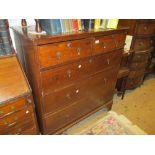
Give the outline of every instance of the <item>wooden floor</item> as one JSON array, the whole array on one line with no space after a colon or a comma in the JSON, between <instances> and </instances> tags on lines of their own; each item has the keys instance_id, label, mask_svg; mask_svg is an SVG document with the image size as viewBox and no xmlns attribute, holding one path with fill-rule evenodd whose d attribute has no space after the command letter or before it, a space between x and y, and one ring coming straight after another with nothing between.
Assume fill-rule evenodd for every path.
<instances>
[{"instance_id":1,"label":"wooden floor","mask_svg":"<svg viewBox=\"0 0 155 155\"><path fill-rule=\"evenodd\" d=\"M127 118L134 124L138 126L144 131L148 134L155 134L155 75L151 75L147 77L144 82L141 86L133 90L129 90L127 91L123 100L122 101L120 96L119 98L116 94L114 97L114 102L112 107L112 111L114 111L119 114L122 114ZM92 115L86 119L75 125L67 131L67 132L71 134L78 130L80 130L83 128L84 128L93 123L99 119L105 116L106 114L107 113L102 110L101 110L96 113Z\"/></svg>"}]
</instances>

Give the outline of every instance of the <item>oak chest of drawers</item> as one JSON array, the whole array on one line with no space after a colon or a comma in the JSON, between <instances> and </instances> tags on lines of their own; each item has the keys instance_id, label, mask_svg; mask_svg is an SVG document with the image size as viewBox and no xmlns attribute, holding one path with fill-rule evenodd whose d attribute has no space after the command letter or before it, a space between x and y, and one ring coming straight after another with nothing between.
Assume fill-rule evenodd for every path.
<instances>
[{"instance_id":1,"label":"oak chest of drawers","mask_svg":"<svg viewBox=\"0 0 155 155\"><path fill-rule=\"evenodd\" d=\"M154 20L129 20L124 19L120 20L119 21L119 27L129 26L130 29L129 30L128 34L133 36L131 47L132 50L134 50L133 59L131 62L130 67L130 74L126 85L126 89L130 89L135 88L143 83L144 76L147 71L147 67L150 60L151 54L151 53L153 50L153 39L155 32L155 24Z\"/></svg>"},{"instance_id":2,"label":"oak chest of drawers","mask_svg":"<svg viewBox=\"0 0 155 155\"><path fill-rule=\"evenodd\" d=\"M22 60L26 60L22 63L25 65L25 70L32 86L35 99L41 132L43 134L59 134L70 126L94 112L102 108L110 109L111 105L119 67L127 29L107 30L95 32L79 32L54 36L46 35L37 35L31 34L31 28L25 29L13 28L15 37L15 40L20 40L21 44L16 43L18 48L17 51L22 56Z\"/></svg>"},{"instance_id":3,"label":"oak chest of drawers","mask_svg":"<svg viewBox=\"0 0 155 155\"><path fill-rule=\"evenodd\" d=\"M30 88L23 72L17 59L15 55L11 56L6 56L0 57L0 134L24 134L28 135L33 134L38 134L38 130L34 108L33 100Z\"/></svg>"}]
</instances>

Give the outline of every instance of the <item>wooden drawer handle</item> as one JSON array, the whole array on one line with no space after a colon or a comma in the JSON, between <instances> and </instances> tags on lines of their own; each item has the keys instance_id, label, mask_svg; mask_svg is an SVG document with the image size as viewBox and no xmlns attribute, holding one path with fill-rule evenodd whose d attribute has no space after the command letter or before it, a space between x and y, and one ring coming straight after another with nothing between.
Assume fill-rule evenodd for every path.
<instances>
[{"instance_id":1,"label":"wooden drawer handle","mask_svg":"<svg viewBox=\"0 0 155 155\"><path fill-rule=\"evenodd\" d=\"M59 59L60 59L61 55L61 52L56 52L56 58Z\"/></svg>"}]
</instances>

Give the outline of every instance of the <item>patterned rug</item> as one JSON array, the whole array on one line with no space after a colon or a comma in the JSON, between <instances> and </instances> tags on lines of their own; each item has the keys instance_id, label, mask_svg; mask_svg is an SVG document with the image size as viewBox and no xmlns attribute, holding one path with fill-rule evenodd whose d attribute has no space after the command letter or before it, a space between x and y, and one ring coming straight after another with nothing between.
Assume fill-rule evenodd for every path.
<instances>
[{"instance_id":1,"label":"patterned rug","mask_svg":"<svg viewBox=\"0 0 155 155\"><path fill-rule=\"evenodd\" d=\"M75 132L72 134L77 135L145 135L148 133L146 133L137 126L132 124L132 122L128 120L125 116L121 115L118 115L116 112L110 111L106 116L100 119L94 123L83 129L80 130L82 131ZM68 134L70 133L65 133Z\"/></svg>"}]
</instances>

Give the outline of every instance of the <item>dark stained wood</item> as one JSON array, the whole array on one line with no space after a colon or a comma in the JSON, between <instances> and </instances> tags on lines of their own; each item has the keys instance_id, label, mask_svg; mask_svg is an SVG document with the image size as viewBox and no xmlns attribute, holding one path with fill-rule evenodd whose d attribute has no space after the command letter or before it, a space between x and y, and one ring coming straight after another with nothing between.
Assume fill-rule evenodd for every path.
<instances>
[{"instance_id":1,"label":"dark stained wood","mask_svg":"<svg viewBox=\"0 0 155 155\"><path fill-rule=\"evenodd\" d=\"M1 57L0 60L0 134L17 134L15 133L21 134L25 130L23 129L21 130L23 121L24 122L26 122L31 119L32 120L31 124L34 129L34 134L38 134L38 130L35 113L34 108L33 99L31 94L31 90L29 86L28 82L22 69L16 57L16 55L11 55L13 56L9 56ZM29 125L29 122L26 124Z\"/></svg>"},{"instance_id":2,"label":"dark stained wood","mask_svg":"<svg viewBox=\"0 0 155 155\"><path fill-rule=\"evenodd\" d=\"M21 54L22 53L24 58L25 70L31 85L35 101L41 134L56 134L61 132L68 127L96 111L102 107L109 109L111 107L115 84L117 79L117 75L120 63L124 41L127 29L106 30L95 32L81 32L62 34L56 36L36 34L31 34L31 28L27 28L27 34L23 33L20 28L13 28L15 35L19 39L21 44L18 44L20 50L16 50ZM104 38L112 38L114 46L103 51L95 52L95 46L94 41L99 38L102 40L102 43L107 40ZM107 43L107 47L110 47L111 41Z\"/></svg>"},{"instance_id":3,"label":"dark stained wood","mask_svg":"<svg viewBox=\"0 0 155 155\"><path fill-rule=\"evenodd\" d=\"M135 88L141 84L143 83L144 74L145 74L148 72L150 72L149 67L150 64L151 66L151 59L153 44L153 38L155 35L155 21L150 19L140 19L120 19L119 22L118 27L120 28L123 26L128 27L130 28L128 32L128 34L133 36L132 44L131 45L131 49L134 50L135 54L133 56L133 61L131 61L130 69L131 73L132 74L128 76L131 77L133 78L129 78L127 82L127 89L130 89ZM142 70L144 71L142 75ZM134 72L138 71L137 72L137 73ZM136 75L135 76L135 77L132 76ZM135 82L134 80L135 78ZM138 76L140 77L137 77Z\"/></svg>"}]
</instances>

